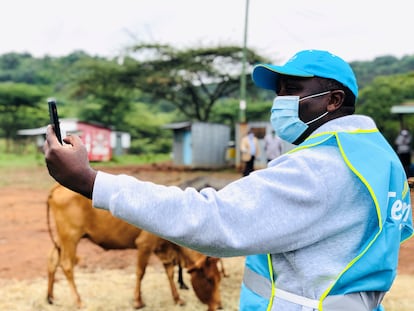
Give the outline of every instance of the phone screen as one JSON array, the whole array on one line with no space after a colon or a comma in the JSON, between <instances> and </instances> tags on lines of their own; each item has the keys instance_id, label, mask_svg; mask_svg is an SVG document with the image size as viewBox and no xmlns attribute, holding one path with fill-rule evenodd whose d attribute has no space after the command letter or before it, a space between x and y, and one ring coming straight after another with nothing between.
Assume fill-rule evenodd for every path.
<instances>
[{"instance_id":1,"label":"phone screen","mask_svg":"<svg viewBox=\"0 0 414 311\"><path fill-rule=\"evenodd\" d=\"M56 100L52 98L50 99L48 99L49 110L50 120L51 125L52 123L53 128L58 140L61 144L63 144L61 135L60 126L57 109L56 102Z\"/></svg>"}]
</instances>

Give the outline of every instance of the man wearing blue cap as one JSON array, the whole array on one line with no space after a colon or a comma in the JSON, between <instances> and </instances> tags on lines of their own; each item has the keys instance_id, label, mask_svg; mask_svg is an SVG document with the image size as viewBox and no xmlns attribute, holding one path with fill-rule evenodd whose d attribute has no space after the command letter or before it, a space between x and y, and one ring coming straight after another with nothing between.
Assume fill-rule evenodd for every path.
<instances>
[{"instance_id":1,"label":"man wearing blue cap","mask_svg":"<svg viewBox=\"0 0 414 311\"><path fill-rule=\"evenodd\" d=\"M44 148L49 173L60 183L92 199L94 206L109 210L117 217L172 241L211 255L220 257L247 256L240 298L240 310L263 310L306 311L313 310L338 311L381 310L381 301L391 286L396 275L400 243L413 234L410 196L406 176L397 155L378 130L373 120L365 116L353 115L358 91L357 83L351 67L340 58L326 51L306 50L296 54L283 66L260 64L253 69L252 79L260 87L274 91L276 95L271 111L271 123L278 136L298 147L270 162L268 168L256 171L228 185L219 191L209 188L200 191L157 185L122 175L117 176L94 170L89 166L85 147L76 135L64 139L70 145L60 146L50 126Z\"/></svg>"},{"instance_id":2,"label":"man wearing blue cap","mask_svg":"<svg viewBox=\"0 0 414 311\"><path fill-rule=\"evenodd\" d=\"M353 114L355 110L355 101L358 95L358 88L355 76L350 66L340 58L328 52L313 50L309 50L296 53L284 66L264 65L259 65L254 68L252 76L253 80L257 86L274 91L277 95L272 110L271 122L275 130L282 139L295 144L302 142L311 133L317 128L328 121L340 117ZM286 95L292 96L287 99ZM299 101L301 105L299 110Z\"/></svg>"}]
</instances>

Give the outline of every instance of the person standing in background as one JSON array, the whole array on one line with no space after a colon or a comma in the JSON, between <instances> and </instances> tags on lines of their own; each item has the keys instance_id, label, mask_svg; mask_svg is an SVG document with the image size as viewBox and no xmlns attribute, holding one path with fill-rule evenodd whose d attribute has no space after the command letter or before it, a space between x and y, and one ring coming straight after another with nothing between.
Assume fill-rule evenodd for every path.
<instances>
[{"instance_id":1,"label":"person standing in background","mask_svg":"<svg viewBox=\"0 0 414 311\"><path fill-rule=\"evenodd\" d=\"M407 177L410 177L411 154L411 142L412 138L410 132L406 129L402 129L395 141L395 144L397 149L397 153L403 166L406 173Z\"/></svg>"},{"instance_id":2,"label":"person standing in background","mask_svg":"<svg viewBox=\"0 0 414 311\"><path fill-rule=\"evenodd\" d=\"M254 163L255 159L259 156L259 147L258 140L251 129L249 129L247 134L242 138L241 143L241 156L242 160L244 163L243 176L248 176L253 170L254 172Z\"/></svg>"},{"instance_id":3,"label":"person standing in background","mask_svg":"<svg viewBox=\"0 0 414 311\"><path fill-rule=\"evenodd\" d=\"M282 140L276 135L275 130L272 130L271 134L266 135L265 138L265 143L264 148L266 153L267 161L268 162L276 158L282 154Z\"/></svg>"}]
</instances>

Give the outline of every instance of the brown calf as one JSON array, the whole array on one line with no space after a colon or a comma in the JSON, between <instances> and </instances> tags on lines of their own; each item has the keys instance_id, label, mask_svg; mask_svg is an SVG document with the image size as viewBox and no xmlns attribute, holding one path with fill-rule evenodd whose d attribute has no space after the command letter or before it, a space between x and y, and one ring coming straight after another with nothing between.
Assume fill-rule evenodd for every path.
<instances>
[{"instance_id":1,"label":"brown calf","mask_svg":"<svg viewBox=\"0 0 414 311\"><path fill-rule=\"evenodd\" d=\"M53 289L56 270L60 265L68 281L72 293L75 298L78 307L83 306L74 281L74 267L77 263L76 248L81 238L86 238L105 249L119 249L138 248L136 277L137 275L134 303L134 308L141 308L145 306L141 296L141 283L151 254L153 253L159 257L165 268L168 278L173 298L176 304L184 304L179 295L173 280L174 266L180 263L184 263L184 267L191 273L191 281L195 292L200 301L208 305L208 310L213 311L221 307L221 302L219 289L220 281L220 274L217 267L217 258L208 257L188 248L182 247L140 229L112 216L108 211L92 208L92 201L60 185L56 185L52 188L47 201L47 212L49 229L54 245L48 257L48 284L47 299L49 303L53 304ZM55 221L57 236L57 241L54 241L52 231L50 227L50 210L52 211ZM210 284L206 287L199 284Z\"/></svg>"}]
</instances>

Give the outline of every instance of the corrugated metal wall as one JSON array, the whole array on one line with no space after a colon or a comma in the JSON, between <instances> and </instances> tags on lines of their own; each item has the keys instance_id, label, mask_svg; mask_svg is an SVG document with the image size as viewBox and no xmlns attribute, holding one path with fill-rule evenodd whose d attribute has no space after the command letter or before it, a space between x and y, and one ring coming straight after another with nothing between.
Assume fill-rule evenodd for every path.
<instances>
[{"instance_id":1,"label":"corrugated metal wall","mask_svg":"<svg viewBox=\"0 0 414 311\"><path fill-rule=\"evenodd\" d=\"M183 138L184 134L183 130L174 130L173 152L173 160L174 164L179 165L183 165Z\"/></svg>"},{"instance_id":2,"label":"corrugated metal wall","mask_svg":"<svg viewBox=\"0 0 414 311\"><path fill-rule=\"evenodd\" d=\"M202 123L193 123L191 129L192 136L191 140L192 142L192 166L194 167L207 168L222 167L226 165L226 161L225 157L227 148L230 138L230 129L228 126L220 124Z\"/></svg>"}]
</instances>

